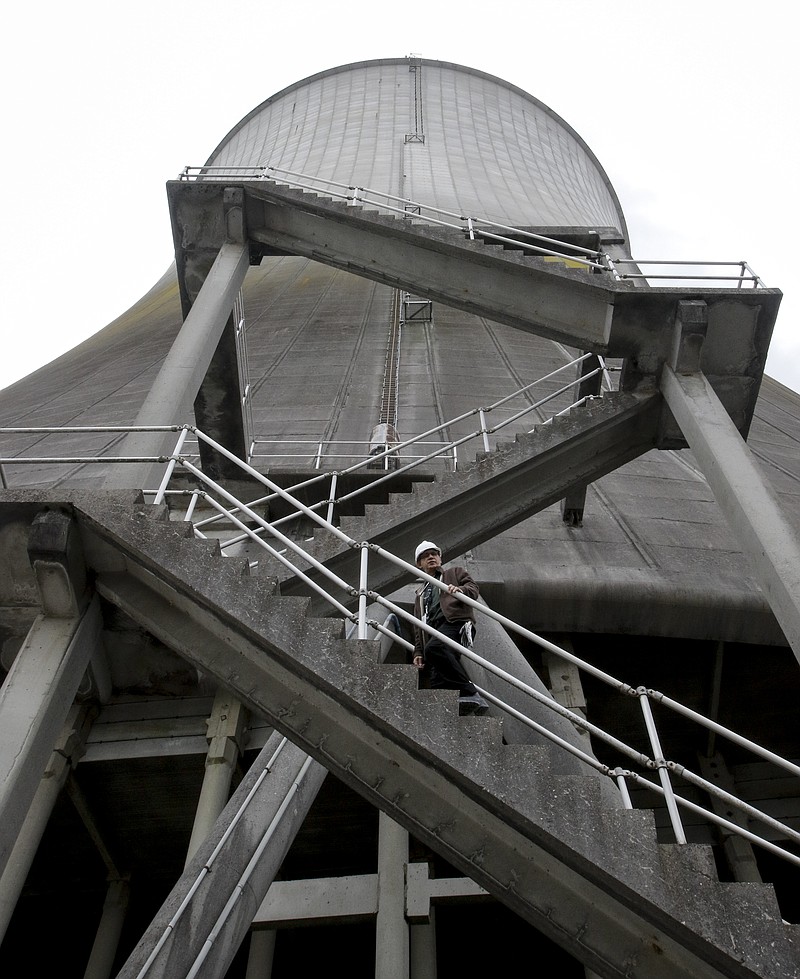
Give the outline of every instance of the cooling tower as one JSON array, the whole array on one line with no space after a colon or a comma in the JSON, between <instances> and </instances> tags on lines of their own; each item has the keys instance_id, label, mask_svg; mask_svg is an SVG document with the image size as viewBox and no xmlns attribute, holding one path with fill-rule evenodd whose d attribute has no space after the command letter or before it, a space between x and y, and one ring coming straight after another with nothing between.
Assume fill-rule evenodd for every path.
<instances>
[{"instance_id":1,"label":"cooling tower","mask_svg":"<svg viewBox=\"0 0 800 979\"><path fill-rule=\"evenodd\" d=\"M781 297L742 266L732 280L687 269L646 271L637 260L619 200L598 159L569 124L526 91L465 66L412 57L345 64L297 82L258 105L197 165L166 176L176 262L136 305L94 336L0 394L2 724L0 963L66 977L309 975L334 963L359 976L445 978L469 968L509 972L531 956L563 976L800 976L795 934L800 802L796 713L800 643L798 396L762 373ZM461 716L455 691L437 689L411 665L414 547L434 540L446 564L465 566L482 590L470 675L491 704L487 716Z\"/></svg>"}]
</instances>

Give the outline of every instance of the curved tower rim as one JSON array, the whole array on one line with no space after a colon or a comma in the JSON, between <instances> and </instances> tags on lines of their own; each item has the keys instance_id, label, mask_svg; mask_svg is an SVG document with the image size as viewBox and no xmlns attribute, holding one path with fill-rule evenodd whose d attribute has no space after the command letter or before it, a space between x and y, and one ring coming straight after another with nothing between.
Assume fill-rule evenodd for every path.
<instances>
[{"instance_id":1,"label":"curved tower rim","mask_svg":"<svg viewBox=\"0 0 800 979\"><path fill-rule=\"evenodd\" d=\"M254 107L234 126L216 146L205 162L208 167L230 140L255 117L265 109L294 91L299 91L312 82L357 69L384 65L391 66L413 62L420 65L452 70L489 81L522 97L547 115L573 137L594 165L615 205L622 225L621 230L626 240L630 241L626 220L619 198L611 181L595 153L575 129L550 107L522 88L491 73L456 63L425 58L398 57L364 60L345 64L317 72L287 86Z\"/></svg>"}]
</instances>

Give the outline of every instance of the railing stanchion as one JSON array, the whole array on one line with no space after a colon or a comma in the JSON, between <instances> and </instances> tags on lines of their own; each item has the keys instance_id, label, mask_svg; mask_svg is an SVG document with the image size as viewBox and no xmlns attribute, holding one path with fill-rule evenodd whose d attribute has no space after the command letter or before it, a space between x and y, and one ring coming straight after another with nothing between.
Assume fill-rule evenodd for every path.
<instances>
[{"instance_id":1,"label":"railing stanchion","mask_svg":"<svg viewBox=\"0 0 800 979\"><path fill-rule=\"evenodd\" d=\"M484 449L488 453L490 450L490 446L488 436L486 418L485 409L480 407L479 414L480 424L483 441Z\"/></svg>"},{"instance_id":2,"label":"railing stanchion","mask_svg":"<svg viewBox=\"0 0 800 979\"><path fill-rule=\"evenodd\" d=\"M361 546L360 563L359 597L358 604L358 639L368 639L366 616L367 602L368 567L369 553L369 548L366 542L362 542Z\"/></svg>"},{"instance_id":3,"label":"railing stanchion","mask_svg":"<svg viewBox=\"0 0 800 979\"><path fill-rule=\"evenodd\" d=\"M191 498L184 517L184 522L190 522L200 496L200 491L194 490L191 495Z\"/></svg>"},{"instance_id":4,"label":"railing stanchion","mask_svg":"<svg viewBox=\"0 0 800 979\"><path fill-rule=\"evenodd\" d=\"M154 498L153 505L162 504L166 490L175 468L177 462L177 458L181 453L185 441L188 435L188 428L184 427L181 430L171 457L169 461L164 475Z\"/></svg>"},{"instance_id":5,"label":"railing stanchion","mask_svg":"<svg viewBox=\"0 0 800 979\"><path fill-rule=\"evenodd\" d=\"M329 524L333 522L334 510L336 499L338 480L338 472L334 472L331 477L327 514L326 518Z\"/></svg>"},{"instance_id":6,"label":"railing stanchion","mask_svg":"<svg viewBox=\"0 0 800 979\"><path fill-rule=\"evenodd\" d=\"M666 762L663 755L647 690L643 688L637 688L637 694L642 710L651 745L652 750L659 777L664 793L665 802L677 843L683 844L687 842L677 805Z\"/></svg>"},{"instance_id":7,"label":"railing stanchion","mask_svg":"<svg viewBox=\"0 0 800 979\"><path fill-rule=\"evenodd\" d=\"M623 801L624 808L630 810L634 809L628 788L627 781L624 774L618 772L615 777L616 782Z\"/></svg>"}]
</instances>

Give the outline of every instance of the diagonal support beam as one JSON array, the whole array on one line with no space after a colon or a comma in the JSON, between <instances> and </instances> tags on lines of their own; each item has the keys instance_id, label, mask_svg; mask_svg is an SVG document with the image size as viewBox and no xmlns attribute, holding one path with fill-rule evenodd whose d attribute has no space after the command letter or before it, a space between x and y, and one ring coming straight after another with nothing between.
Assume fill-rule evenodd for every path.
<instances>
[{"instance_id":1,"label":"diagonal support beam","mask_svg":"<svg viewBox=\"0 0 800 979\"><path fill-rule=\"evenodd\" d=\"M278 734L273 734L256 759L120 972L117 979L134 979L145 974L150 979L192 975L200 979L212 979L225 974L327 774L324 768Z\"/></svg>"},{"instance_id":2,"label":"diagonal support beam","mask_svg":"<svg viewBox=\"0 0 800 979\"><path fill-rule=\"evenodd\" d=\"M776 496L766 482L751 453L704 374L678 374L666 364L662 373L661 388L667 403L689 444L719 504L752 564L769 603L796 657L800 660L800 545L794 528L785 517Z\"/></svg>"},{"instance_id":3,"label":"diagonal support beam","mask_svg":"<svg viewBox=\"0 0 800 979\"><path fill-rule=\"evenodd\" d=\"M570 416L520 439L512 450L492 452L472 467L419 489L406 500L397 500L392 507L367 507L367 515L358 532L365 538L398 555L410 555L421 538L435 539L448 561L562 499L572 486L588 484L654 448L663 401L659 395L617 394L590 404ZM315 555L333 571L352 583L358 582L359 553L335 540ZM406 584L409 576L395 565L382 560L370 567L371 588L386 592ZM305 585L285 572L281 584L281 594L303 594ZM321 599L312 599L313 614L328 615L331 608ZM336 595L346 604L350 599Z\"/></svg>"},{"instance_id":4,"label":"diagonal support beam","mask_svg":"<svg viewBox=\"0 0 800 979\"><path fill-rule=\"evenodd\" d=\"M248 244L224 242L136 418L134 427L177 425L191 423L193 419L194 402L217 348L249 264ZM162 464L146 461L112 467L106 481L107 488L155 488L163 472ZM134 433L127 435L122 441L118 455L128 457L167 456L172 452L176 437L174 433Z\"/></svg>"},{"instance_id":5,"label":"diagonal support beam","mask_svg":"<svg viewBox=\"0 0 800 979\"><path fill-rule=\"evenodd\" d=\"M251 239L280 252L302 255L394 287L408 289L431 300L581 348L605 351L610 337L614 295L595 285L568 277L561 277L532 265L523 265L489 254L484 246L475 246L471 253L466 246L420 233L402 222L371 220L349 214L337 221L329 208L299 208L296 201L282 202L275 194L265 197L259 214L252 205L262 193L258 187L250 191L251 208L247 216Z\"/></svg>"},{"instance_id":6,"label":"diagonal support beam","mask_svg":"<svg viewBox=\"0 0 800 979\"><path fill-rule=\"evenodd\" d=\"M462 723L445 709L446 691L429 691L421 698L405 668L371 670L372 656L363 645L337 643L330 625L300 624L293 601L278 597L272 604L289 605L288 620L278 607L256 609L239 581L230 595L220 580L181 582L181 558L159 570L135 545L125 547L129 573L99 575L98 591L273 722L292 741L521 916L604 976L632 975L618 964L636 962L638 974L653 979L746 979L775 974L741 962L741 946L755 963L766 953L752 931L752 907L735 908L726 893L700 888L698 901L724 902L714 913L727 923L723 934L706 935L695 928L696 911L687 908L687 889L672 876L695 871L688 863L681 871L677 853L669 857L671 872L664 877L647 813L597 813L589 797L580 802L571 793L590 791L584 780L558 779L539 771L526 746L503 746L490 717L458 738L452 725ZM729 933L735 927L746 937L733 953L729 948ZM521 781L511 775L519 764L527 774ZM773 942L768 955L786 955ZM571 797L570 806L561 805L561 792ZM602 825L603 847L594 844ZM201 594L211 587L217 599ZM232 612L215 605L221 599Z\"/></svg>"}]
</instances>

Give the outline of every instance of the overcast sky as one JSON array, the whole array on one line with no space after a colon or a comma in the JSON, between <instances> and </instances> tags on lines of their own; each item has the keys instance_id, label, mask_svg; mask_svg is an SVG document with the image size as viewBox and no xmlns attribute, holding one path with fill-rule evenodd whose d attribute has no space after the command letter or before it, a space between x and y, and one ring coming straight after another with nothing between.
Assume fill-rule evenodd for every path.
<instances>
[{"instance_id":1,"label":"overcast sky","mask_svg":"<svg viewBox=\"0 0 800 979\"><path fill-rule=\"evenodd\" d=\"M635 258L746 260L768 285L784 292L766 372L800 392L800 346L795 234L798 228L798 133L800 78L793 5L782 0L741 3L736 0L618 0L611 4L575 0L486 3L403 0L398 4L307 2L281 4L243 0L138 0L134 3L40 0L6 10L0 77L4 111L2 275L0 388L24 376L106 325L148 290L174 258L164 184L186 165L201 165L231 128L251 109L289 84L322 70L360 60L415 55L457 63L499 76L537 97L564 118L587 142L611 178L627 218Z\"/></svg>"}]
</instances>

